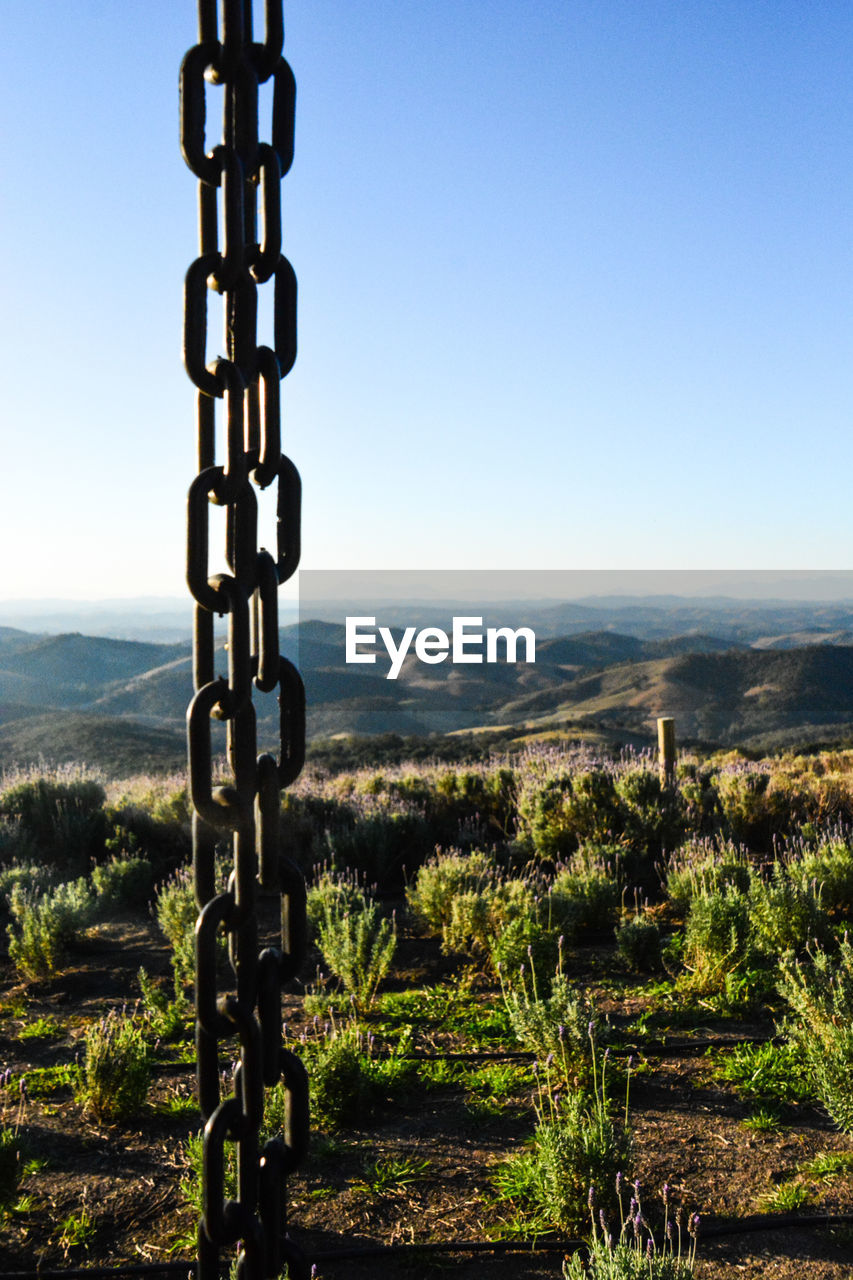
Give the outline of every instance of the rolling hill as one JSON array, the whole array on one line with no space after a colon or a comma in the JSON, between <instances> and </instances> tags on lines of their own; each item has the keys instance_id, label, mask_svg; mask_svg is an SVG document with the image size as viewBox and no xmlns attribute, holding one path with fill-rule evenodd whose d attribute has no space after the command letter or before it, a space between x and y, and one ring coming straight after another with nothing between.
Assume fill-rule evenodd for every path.
<instances>
[{"instance_id":1,"label":"rolling hill","mask_svg":"<svg viewBox=\"0 0 853 1280\"><path fill-rule=\"evenodd\" d=\"M298 660L306 684L309 737L391 733L419 735L513 726L532 732L572 725L635 741L651 738L657 715L675 716L679 739L724 745L846 739L853 724L853 647L844 626L824 631L822 617L805 618L802 610L775 613L766 607L761 613L762 632L749 643L731 634L646 635L612 630L580 631L539 640L535 664L427 665L408 655L397 680L385 680L386 664L345 665L342 625L315 620L281 629L282 651ZM0 766L46 759L84 761L110 772L179 767L183 761L186 708L191 695L190 646L71 635L44 636L0 626ZM274 696L257 699L259 736L266 746L273 738L278 712ZM650 608L641 612L635 632L648 629ZM224 674L228 662L220 647L216 670ZM696 609L696 617L707 623L710 611ZM784 632L782 622L796 623L798 631Z\"/></svg>"}]
</instances>

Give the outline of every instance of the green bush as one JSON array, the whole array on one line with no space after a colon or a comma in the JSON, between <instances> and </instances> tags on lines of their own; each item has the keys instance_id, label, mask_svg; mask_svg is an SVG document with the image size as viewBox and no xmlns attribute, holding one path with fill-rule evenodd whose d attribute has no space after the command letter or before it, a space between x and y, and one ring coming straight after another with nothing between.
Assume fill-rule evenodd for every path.
<instances>
[{"instance_id":1,"label":"green bush","mask_svg":"<svg viewBox=\"0 0 853 1280\"><path fill-rule=\"evenodd\" d=\"M711 993L723 990L728 976L751 966L756 958L750 921L750 904L748 895L730 886L725 890L715 890L692 899L685 927L683 959L689 974L687 985L700 992Z\"/></svg>"},{"instance_id":2,"label":"green bush","mask_svg":"<svg viewBox=\"0 0 853 1280\"><path fill-rule=\"evenodd\" d=\"M397 932L393 921L381 915L376 903L366 899L356 907L331 898L323 902L322 912L317 928L317 945L324 960L334 975L351 995L357 1010L369 1009L391 965L397 945Z\"/></svg>"},{"instance_id":3,"label":"green bush","mask_svg":"<svg viewBox=\"0 0 853 1280\"><path fill-rule=\"evenodd\" d=\"M563 1095L555 1091L549 1077L538 1076L537 1124L530 1149L510 1157L496 1171L494 1179L499 1198L512 1200L532 1216L532 1229L578 1233L587 1218L590 1185L600 1188L604 1210L615 1208L615 1192L604 1190L615 1187L617 1175L628 1166L631 1156L631 1139L627 1124L627 1099L624 1122L613 1117L606 1087L606 1059L597 1067L593 1048L593 1088L591 1094L576 1089Z\"/></svg>"},{"instance_id":4,"label":"green bush","mask_svg":"<svg viewBox=\"0 0 853 1280\"><path fill-rule=\"evenodd\" d=\"M10 959L21 974L33 978L47 976L55 972L65 961L68 949L78 941L81 933L90 923L95 903L84 877L40 893L36 891L27 892L20 883L14 885L9 900L12 919L7 928Z\"/></svg>"},{"instance_id":5,"label":"green bush","mask_svg":"<svg viewBox=\"0 0 853 1280\"><path fill-rule=\"evenodd\" d=\"M355 1021L341 1026L329 1025L326 1030L310 1039L303 1040L302 1051L309 1077L312 1116L324 1126L336 1128L362 1123L374 1116L383 1102L409 1085L415 1076L415 1063L405 1059L411 1045L411 1032L402 1037L392 1053L381 1058L374 1051L373 1037L365 1034ZM270 1127L282 1129L284 1121L284 1086L278 1085L268 1094L267 1115Z\"/></svg>"},{"instance_id":6,"label":"green bush","mask_svg":"<svg viewBox=\"0 0 853 1280\"><path fill-rule=\"evenodd\" d=\"M642 973L650 973L658 971L662 967L661 934L658 924L651 918L638 912L634 917L627 917L621 921L615 933L617 954L623 962L631 971Z\"/></svg>"},{"instance_id":7,"label":"green bush","mask_svg":"<svg viewBox=\"0 0 853 1280\"><path fill-rule=\"evenodd\" d=\"M803 886L808 886L819 899L821 906L828 911L842 911L849 914L853 907L853 841L849 835L831 834L820 839L814 847L803 849L798 856L788 858L788 865L791 876L797 876Z\"/></svg>"},{"instance_id":8,"label":"green bush","mask_svg":"<svg viewBox=\"0 0 853 1280\"><path fill-rule=\"evenodd\" d=\"M751 864L747 851L729 841L706 838L689 840L666 859L663 869L663 882L667 896L676 910L686 912L695 898L731 887L741 892L748 891L751 875Z\"/></svg>"},{"instance_id":9,"label":"green bush","mask_svg":"<svg viewBox=\"0 0 853 1280\"><path fill-rule=\"evenodd\" d=\"M414 884L407 887L406 898L410 908L417 917L433 931L442 932L451 924L454 899L461 893L470 892L477 894L494 886L499 879L497 868L488 854L478 851L463 854L460 850L452 850L445 853L438 853L418 870Z\"/></svg>"},{"instance_id":10,"label":"green bush","mask_svg":"<svg viewBox=\"0 0 853 1280\"><path fill-rule=\"evenodd\" d=\"M19 820L21 833L29 839L42 862L61 869L81 871L102 857L109 824L104 810L105 792L100 783L90 779L63 781L42 777L20 782L6 789L0 796L0 814Z\"/></svg>"},{"instance_id":11,"label":"green bush","mask_svg":"<svg viewBox=\"0 0 853 1280\"><path fill-rule=\"evenodd\" d=\"M791 951L800 954L813 939L825 943L829 939L831 932L827 915L822 909L810 885L799 883L783 865L775 863L768 881L753 875L748 896L750 925L755 947L772 965L784 952Z\"/></svg>"},{"instance_id":12,"label":"green bush","mask_svg":"<svg viewBox=\"0 0 853 1280\"><path fill-rule=\"evenodd\" d=\"M33 863L26 862L11 864L0 869L0 895L6 899L10 898L13 890L17 885L25 895L36 895L44 893L51 885L53 877L49 868Z\"/></svg>"},{"instance_id":13,"label":"green bush","mask_svg":"<svg viewBox=\"0 0 853 1280\"><path fill-rule=\"evenodd\" d=\"M658 770L647 765L628 768L616 777L614 787L619 806L623 845L628 850L626 872L630 881L647 889L653 888L653 862L667 849L675 847L683 839L685 827L685 807L679 789L662 785Z\"/></svg>"},{"instance_id":14,"label":"green bush","mask_svg":"<svg viewBox=\"0 0 853 1280\"><path fill-rule=\"evenodd\" d=\"M791 1010L783 1028L805 1061L814 1091L836 1124L847 1133L853 1133L853 987L853 946L846 934L837 952L815 947L806 961L799 962L789 955L782 959L779 990Z\"/></svg>"},{"instance_id":15,"label":"green bush","mask_svg":"<svg viewBox=\"0 0 853 1280\"><path fill-rule=\"evenodd\" d=\"M88 1029L85 1041L85 1057L75 1095L85 1109L100 1119L119 1120L131 1117L141 1109L146 1100L151 1078L151 1063L150 1052L143 1028L131 1019L112 1013Z\"/></svg>"},{"instance_id":16,"label":"green bush","mask_svg":"<svg viewBox=\"0 0 853 1280\"><path fill-rule=\"evenodd\" d=\"M107 861L93 868L91 876L92 885L99 901L99 907L112 908L137 908L145 906L150 897L152 889L152 868L147 859L120 857L114 855Z\"/></svg>"},{"instance_id":17,"label":"green bush","mask_svg":"<svg viewBox=\"0 0 853 1280\"><path fill-rule=\"evenodd\" d=\"M311 935L315 937L325 918L329 915L338 916L352 912L362 911L369 905L366 890L360 885L357 873L345 871L339 872L324 868L313 884L307 891L306 914Z\"/></svg>"},{"instance_id":18,"label":"green bush","mask_svg":"<svg viewBox=\"0 0 853 1280\"><path fill-rule=\"evenodd\" d=\"M614 925L620 907L621 893L617 872L620 856L614 847L583 846L571 859L567 865L559 868L550 888L548 901L551 925L570 939L581 929L605 929Z\"/></svg>"},{"instance_id":19,"label":"green bush","mask_svg":"<svg viewBox=\"0 0 853 1280\"><path fill-rule=\"evenodd\" d=\"M592 1071L590 1026L596 1039L602 1037L600 1021L590 1000L572 987L561 968L556 971L546 990L542 989L541 979L537 981L536 966L530 965L525 971L520 981L510 986L502 980L502 993L512 1029L522 1047L544 1062L550 1058L556 1071L561 1073L566 1084L577 1076L582 1082L589 1082Z\"/></svg>"},{"instance_id":20,"label":"green bush","mask_svg":"<svg viewBox=\"0 0 853 1280\"><path fill-rule=\"evenodd\" d=\"M190 871L181 868L161 886L155 898L155 913L158 925L166 937L172 950L171 961L173 969L176 993L181 992L185 986L193 982L195 970L195 927L198 913ZM220 945L224 948L224 940L220 940Z\"/></svg>"}]
</instances>

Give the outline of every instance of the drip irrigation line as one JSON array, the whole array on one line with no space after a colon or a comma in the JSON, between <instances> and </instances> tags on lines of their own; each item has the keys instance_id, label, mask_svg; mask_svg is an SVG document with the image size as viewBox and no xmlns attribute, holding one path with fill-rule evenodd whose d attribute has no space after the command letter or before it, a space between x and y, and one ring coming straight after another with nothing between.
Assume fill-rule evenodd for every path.
<instances>
[{"instance_id":1,"label":"drip irrigation line","mask_svg":"<svg viewBox=\"0 0 853 1280\"><path fill-rule=\"evenodd\" d=\"M444 1253L572 1253L588 1247L588 1242L579 1239L553 1240L536 1238L532 1240L497 1241L446 1241L403 1244L379 1244L308 1253L309 1259L319 1265L350 1261ZM703 1221L699 1236L700 1248L703 1241L745 1234L853 1224L853 1213L799 1215L791 1213L755 1215L714 1224ZM120 1277L190 1274L195 1264L193 1260L169 1262L0 1272L0 1280L109 1280Z\"/></svg>"},{"instance_id":2,"label":"drip irrigation line","mask_svg":"<svg viewBox=\"0 0 853 1280\"><path fill-rule=\"evenodd\" d=\"M698 1055L712 1048L732 1048L744 1045L772 1043L779 1044L785 1042L785 1037L773 1036L710 1037L702 1040L676 1041L657 1040L619 1046L610 1046L611 1057L626 1057L639 1054L661 1057ZM443 1051L434 1053L414 1051L401 1056L399 1060L412 1061L533 1061L537 1054L525 1051ZM153 1069L155 1076L195 1071L195 1062L156 1063ZM393 1053L379 1053L374 1056L381 1059L396 1057Z\"/></svg>"}]
</instances>

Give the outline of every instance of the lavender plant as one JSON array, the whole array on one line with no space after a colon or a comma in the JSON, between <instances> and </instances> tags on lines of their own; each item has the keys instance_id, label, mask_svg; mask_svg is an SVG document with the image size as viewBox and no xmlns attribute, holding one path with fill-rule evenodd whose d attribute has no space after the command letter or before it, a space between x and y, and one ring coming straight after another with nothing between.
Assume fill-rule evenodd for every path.
<instances>
[{"instance_id":1,"label":"lavender plant","mask_svg":"<svg viewBox=\"0 0 853 1280\"><path fill-rule=\"evenodd\" d=\"M837 952L815 946L800 963L790 954L782 958L779 990L790 1010L782 1028L802 1054L815 1092L836 1124L847 1133L853 1133L853 1094L849 1085L853 1074L853 946L846 933Z\"/></svg>"},{"instance_id":2,"label":"lavender plant","mask_svg":"<svg viewBox=\"0 0 853 1280\"><path fill-rule=\"evenodd\" d=\"M671 1214L669 1187L665 1184L662 1190L664 1222L659 1244L643 1212L639 1182L634 1182L627 1212L625 1206L625 1180L619 1172L615 1181L620 1226L618 1235L614 1238L604 1208L599 1208L595 1186L589 1188L588 1205L592 1231L587 1257L584 1261L576 1253L566 1260L563 1270L564 1280L690 1280L694 1276L700 1221L698 1213L689 1217L685 1231L682 1209Z\"/></svg>"},{"instance_id":3,"label":"lavender plant","mask_svg":"<svg viewBox=\"0 0 853 1280\"><path fill-rule=\"evenodd\" d=\"M554 1069L561 1073L566 1085L576 1077L583 1082L591 1076L592 1067L589 1029L592 1025L595 1039L600 1041L602 1030L600 1021L589 998L573 988L563 970L562 955L562 938L559 938L559 961L548 989L544 990L531 954L511 983L502 969L499 974L503 998L512 1028L520 1044L540 1061L554 1064Z\"/></svg>"},{"instance_id":4,"label":"lavender plant","mask_svg":"<svg viewBox=\"0 0 853 1280\"><path fill-rule=\"evenodd\" d=\"M317 930L317 944L327 966L351 996L358 1011L364 1011L371 1006L393 960L397 940L395 919L381 915L378 905L366 897L361 905L347 905L333 898L324 900Z\"/></svg>"},{"instance_id":5,"label":"lavender plant","mask_svg":"<svg viewBox=\"0 0 853 1280\"><path fill-rule=\"evenodd\" d=\"M571 1232L581 1230L586 1213L588 1185L613 1186L618 1171L627 1167L631 1156L631 1134L627 1123L631 1067L629 1060L624 1110L620 1116L614 1116L607 1088L609 1050L599 1057L595 1042L593 1023L588 1026L591 1054L591 1089L562 1092L565 1071L550 1054L543 1064L534 1064L535 1090L533 1100L536 1122L531 1148L511 1157L496 1169L493 1179L500 1199L509 1199L531 1214L536 1228Z\"/></svg>"},{"instance_id":6,"label":"lavender plant","mask_svg":"<svg viewBox=\"0 0 853 1280\"><path fill-rule=\"evenodd\" d=\"M151 1077L151 1054L143 1027L129 1017L112 1012L89 1028L85 1041L85 1056L75 1094L84 1109L102 1119L118 1120L128 1118L140 1110L146 1099Z\"/></svg>"}]
</instances>

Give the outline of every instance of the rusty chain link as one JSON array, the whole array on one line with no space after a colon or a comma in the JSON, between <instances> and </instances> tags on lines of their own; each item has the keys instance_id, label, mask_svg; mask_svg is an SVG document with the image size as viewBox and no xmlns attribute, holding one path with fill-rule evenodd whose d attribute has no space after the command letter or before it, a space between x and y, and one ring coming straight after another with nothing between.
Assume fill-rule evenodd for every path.
<instances>
[{"instance_id":1,"label":"rusty chain link","mask_svg":"<svg viewBox=\"0 0 853 1280\"><path fill-rule=\"evenodd\" d=\"M305 753L304 689L297 669L279 654L278 586L292 576L299 561L300 483L296 466L281 452L280 381L290 370L296 355L296 277L281 249L281 179L292 163L295 82L283 54L282 0L266 0L264 41L253 40L252 0L198 0L198 43L187 52L180 71L180 127L183 158L199 181L199 253L185 277L184 364L197 390L198 473L188 494L187 582L194 600L193 695L187 714L189 787L193 806L193 879L199 914L196 927L196 1040L199 1099L204 1122L202 1211L198 1241L197 1280L219 1277L221 1249L237 1244L238 1277L243 1280L278 1276L287 1264L291 1280L308 1280L308 1261L287 1233L286 1181L305 1156L310 1125L305 1067L282 1044L281 986L298 973L305 951L305 886L298 868L281 853L279 833L280 793L300 773ZM263 692L280 691L280 755L257 754L253 685ZM281 945L259 951L257 888L281 894ZM285 1095L285 1132L260 1146L265 1090L283 1080ZM276 552L257 547L258 490L276 485ZM223 297L225 355L208 359L208 302L212 293ZM210 504L226 508L224 572L211 572ZM257 345L257 288L272 280L273 345ZM225 720L229 782L215 786L210 719ZM222 87L223 141L210 147L206 137L208 86ZM258 85L273 79L271 143L258 141ZM231 1096L221 1098L220 1051L229 1040L240 1045ZM220 995L217 984L218 937L227 934L235 991ZM214 614L227 616L227 675L216 674ZM228 886L216 886L215 846L227 837L234 853ZM237 1197L226 1198L226 1148L237 1144ZM217 461L217 418L225 447Z\"/></svg>"}]
</instances>

